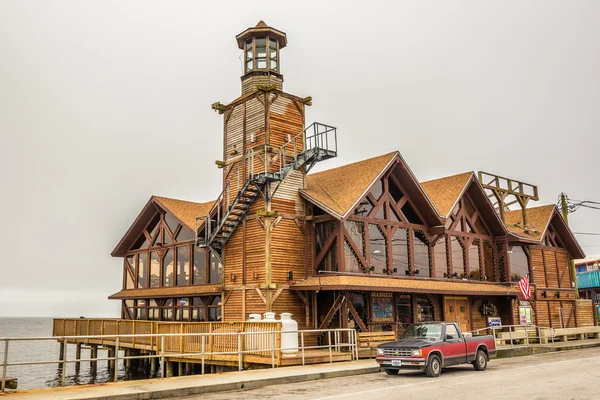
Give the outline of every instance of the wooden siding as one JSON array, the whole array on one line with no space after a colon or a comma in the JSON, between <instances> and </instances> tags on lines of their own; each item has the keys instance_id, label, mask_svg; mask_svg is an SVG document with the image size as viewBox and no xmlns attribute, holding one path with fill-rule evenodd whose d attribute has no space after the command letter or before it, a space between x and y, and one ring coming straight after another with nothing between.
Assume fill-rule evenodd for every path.
<instances>
[{"instance_id":1,"label":"wooden siding","mask_svg":"<svg viewBox=\"0 0 600 400\"><path fill-rule=\"evenodd\" d=\"M305 239L303 233L297 224L293 219L282 218L272 231L272 240L271 244L272 256L272 281L275 283L289 283L287 274L290 270L293 274L293 279L297 280L304 277L305 265L304 256L305 258Z\"/></svg>"},{"instance_id":2,"label":"wooden siding","mask_svg":"<svg viewBox=\"0 0 600 400\"><path fill-rule=\"evenodd\" d=\"M246 106L245 102L233 108L230 112L230 114L226 114L225 139L225 161L228 161L243 154L244 148L243 149L244 119L244 115ZM235 150L238 154L232 154Z\"/></svg>"},{"instance_id":3,"label":"wooden siding","mask_svg":"<svg viewBox=\"0 0 600 400\"><path fill-rule=\"evenodd\" d=\"M225 296L227 300L223 305L223 322L240 321L245 321L247 318L243 314L243 295L242 290L234 290Z\"/></svg>"},{"instance_id":4,"label":"wooden siding","mask_svg":"<svg viewBox=\"0 0 600 400\"><path fill-rule=\"evenodd\" d=\"M278 314L288 312L293 315L293 319L297 321L299 329L307 329L308 327L306 323L305 306L298 296L291 289L283 289L276 299L272 306L272 311Z\"/></svg>"},{"instance_id":5,"label":"wooden siding","mask_svg":"<svg viewBox=\"0 0 600 400\"><path fill-rule=\"evenodd\" d=\"M263 227L257 219L253 218L246 221L246 239L245 262L245 282L255 284L253 283L265 282L265 232ZM255 280L255 273L257 277Z\"/></svg>"},{"instance_id":6,"label":"wooden siding","mask_svg":"<svg viewBox=\"0 0 600 400\"><path fill-rule=\"evenodd\" d=\"M576 304L577 326L594 326L595 323L594 318L594 307L591 300L577 300Z\"/></svg>"},{"instance_id":7,"label":"wooden siding","mask_svg":"<svg viewBox=\"0 0 600 400\"><path fill-rule=\"evenodd\" d=\"M238 225L234 232L227 242L223 251L224 256L223 279L225 285L239 284L243 281L244 247L244 235L246 223L245 221Z\"/></svg>"},{"instance_id":8,"label":"wooden siding","mask_svg":"<svg viewBox=\"0 0 600 400\"><path fill-rule=\"evenodd\" d=\"M248 93L252 91L256 90L257 86L266 86L275 85L276 89L283 90L283 79L277 77L273 75L251 75L242 79L242 94Z\"/></svg>"},{"instance_id":9,"label":"wooden siding","mask_svg":"<svg viewBox=\"0 0 600 400\"><path fill-rule=\"evenodd\" d=\"M532 248L530 252L530 265L532 274L532 278L533 283L540 287L547 287L544 269L544 262L542 250L538 248Z\"/></svg>"}]
</instances>

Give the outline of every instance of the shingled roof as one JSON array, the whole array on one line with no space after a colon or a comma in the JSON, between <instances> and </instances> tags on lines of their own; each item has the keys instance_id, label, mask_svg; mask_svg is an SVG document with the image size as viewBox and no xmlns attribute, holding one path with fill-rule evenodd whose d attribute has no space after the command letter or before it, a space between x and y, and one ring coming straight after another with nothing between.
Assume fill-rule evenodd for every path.
<instances>
[{"instance_id":1,"label":"shingled roof","mask_svg":"<svg viewBox=\"0 0 600 400\"><path fill-rule=\"evenodd\" d=\"M325 208L341 217L351 210L354 204L363 197L365 193L378 177L383 173L387 166L391 164L396 156L398 152L393 152L382 155L313 174L307 175L307 189L301 191L301 194L309 200L315 201Z\"/></svg>"},{"instance_id":2,"label":"shingled roof","mask_svg":"<svg viewBox=\"0 0 600 400\"><path fill-rule=\"evenodd\" d=\"M529 231L526 234L524 225L522 221L523 217L521 209L508 211L505 212L505 224L509 232L517 236L538 241L542 239L543 235L549 223L556 205L546 205L542 206L527 208L526 211Z\"/></svg>"},{"instance_id":3,"label":"shingled roof","mask_svg":"<svg viewBox=\"0 0 600 400\"><path fill-rule=\"evenodd\" d=\"M470 180L475 175L472 171L459 174L423 182L421 182L421 186L430 198L440 215L444 217L448 216L454 207Z\"/></svg>"},{"instance_id":4,"label":"shingled roof","mask_svg":"<svg viewBox=\"0 0 600 400\"><path fill-rule=\"evenodd\" d=\"M157 196L153 196L159 205L172 214L179 220L179 222L186 226L193 231L196 229L196 218L199 217L206 216L214 203L214 201L200 203L176 199Z\"/></svg>"}]
</instances>

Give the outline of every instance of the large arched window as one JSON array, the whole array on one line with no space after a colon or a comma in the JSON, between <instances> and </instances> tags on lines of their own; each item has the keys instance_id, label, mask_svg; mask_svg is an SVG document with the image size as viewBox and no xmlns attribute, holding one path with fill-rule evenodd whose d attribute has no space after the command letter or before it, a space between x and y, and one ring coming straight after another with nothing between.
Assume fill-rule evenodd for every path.
<instances>
[{"instance_id":1,"label":"large arched window","mask_svg":"<svg viewBox=\"0 0 600 400\"><path fill-rule=\"evenodd\" d=\"M465 277L465 251L461 241L458 237L454 236L450 236L450 247L452 263L452 277L461 279Z\"/></svg>"},{"instance_id":2,"label":"large arched window","mask_svg":"<svg viewBox=\"0 0 600 400\"><path fill-rule=\"evenodd\" d=\"M434 247L435 267L435 278L448 278L448 267L447 254L446 237L444 236L439 238Z\"/></svg>"},{"instance_id":3,"label":"large arched window","mask_svg":"<svg viewBox=\"0 0 600 400\"><path fill-rule=\"evenodd\" d=\"M386 238L381 228L376 224L369 224L368 232L369 234L370 260L370 266L375 269L373 272L380 274L385 274L387 271L387 253Z\"/></svg>"},{"instance_id":4,"label":"large arched window","mask_svg":"<svg viewBox=\"0 0 600 400\"><path fill-rule=\"evenodd\" d=\"M391 271L395 274L402 275L408 274L406 272L410 273L409 269L408 246L408 237L406 228L399 228L394 235L392 242L392 256L393 270ZM395 272L393 272L395 268Z\"/></svg>"},{"instance_id":5,"label":"large arched window","mask_svg":"<svg viewBox=\"0 0 600 400\"><path fill-rule=\"evenodd\" d=\"M522 247L520 246L513 246L509 254L510 263L511 281L513 282L517 282L524 276L529 272L528 259Z\"/></svg>"},{"instance_id":6,"label":"large arched window","mask_svg":"<svg viewBox=\"0 0 600 400\"><path fill-rule=\"evenodd\" d=\"M429 247L429 243L425 235L422 231L414 230L413 233L413 250L414 272L415 276L420 277L430 277Z\"/></svg>"},{"instance_id":7,"label":"large arched window","mask_svg":"<svg viewBox=\"0 0 600 400\"><path fill-rule=\"evenodd\" d=\"M474 239L471 243L469 247L468 255L469 259L469 264L468 279L475 280L481 280L480 258L479 249L480 243L479 239Z\"/></svg>"}]
</instances>

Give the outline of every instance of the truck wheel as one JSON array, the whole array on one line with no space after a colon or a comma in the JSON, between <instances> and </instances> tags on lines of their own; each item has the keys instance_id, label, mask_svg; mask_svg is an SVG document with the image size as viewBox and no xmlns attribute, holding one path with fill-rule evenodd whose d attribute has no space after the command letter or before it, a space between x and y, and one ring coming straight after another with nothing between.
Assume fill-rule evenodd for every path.
<instances>
[{"instance_id":1,"label":"truck wheel","mask_svg":"<svg viewBox=\"0 0 600 400\"><path fill-rule=\"evenodd\" d=\"M399 371L400 370L394 369L385 369L386 374L389 375L397 375Z\"/></svg>"},{"instance_id":2,"label":"truck wheel","mask_svg":"<svg viewBox=\"0 0 600 400\"><path fill-rule=\"evenodd\" d=\"M486 369L487 365L487 357L484 351L480 349L480 350L477 351L475 359L472 363L473 365L475 370L479 371L483 371Z\"/></svg>"},{"instance_id":3,"label":"truck wheel","mask_svg":"<svg viewBox=\"0 0 600 400\"><path fill-rule=\"evenodd\" d=\"M426 375L429 377L437 377L440 375L441 371L442 364L440 358L436 355L432 355L429 359L426 368Z\"/></svg>"}]
</instances>

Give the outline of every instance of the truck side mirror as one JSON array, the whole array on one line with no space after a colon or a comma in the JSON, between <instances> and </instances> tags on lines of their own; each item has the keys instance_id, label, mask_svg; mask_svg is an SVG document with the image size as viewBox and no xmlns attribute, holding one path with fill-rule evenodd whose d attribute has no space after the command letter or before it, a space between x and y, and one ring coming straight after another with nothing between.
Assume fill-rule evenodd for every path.
<instances>
[{"instance_id":1,"label":"truck side mirror","mask_svg":"<svg viewBox=\"0 0 600 400\"><path fill-rule=\"evenodd\" d=\"M452 340L454 339L453 335L447 334L445 338L445 340Z\"/></svg>"}]
</instances>

